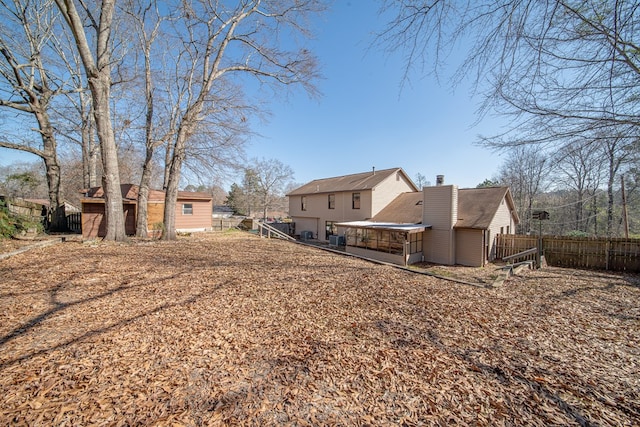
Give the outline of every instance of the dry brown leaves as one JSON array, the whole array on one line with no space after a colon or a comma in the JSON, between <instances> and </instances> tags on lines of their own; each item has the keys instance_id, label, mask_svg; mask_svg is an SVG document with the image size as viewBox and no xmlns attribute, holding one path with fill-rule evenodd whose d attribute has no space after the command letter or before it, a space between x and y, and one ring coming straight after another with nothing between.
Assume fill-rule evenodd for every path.
<instances>
[{"instance_id":1,"label":"dry brown leaves","mask_svg":"<svg viewBox=\"0 0 640 427\"><path fill-rule=\"evenodd\" d=\"M640 421L640 290L636 277L551 268L512 278L502 288L486 289L445 281L281 241L262 239L246 234L217 234L164 242L89 245L73 242L35 250L0 261L0 425L373 425L638 425Z\"/></svg>"}]
</instances>

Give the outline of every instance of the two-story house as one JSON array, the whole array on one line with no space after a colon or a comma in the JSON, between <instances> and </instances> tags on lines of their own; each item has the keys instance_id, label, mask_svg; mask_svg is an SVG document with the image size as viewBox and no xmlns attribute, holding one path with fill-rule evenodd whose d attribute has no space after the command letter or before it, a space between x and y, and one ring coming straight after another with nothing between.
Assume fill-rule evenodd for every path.
<instances>
[{"instance_id":1,"label":"two-story house","mask_svg":"<svg viewBox=\"0 0 640 427\"><path fill-rule=\"evenodd\" d=\"M288 193L289 201L289 214L295 224L296 235L315 238L322 241L327 241L331 235L341 234L336 225L339 222L365 220L372 218L399 195L406 192L417 192L418 188L401 168L394 168L382 170L372 170L368 172L314 180Z\"/></svg>"}]
</instances>

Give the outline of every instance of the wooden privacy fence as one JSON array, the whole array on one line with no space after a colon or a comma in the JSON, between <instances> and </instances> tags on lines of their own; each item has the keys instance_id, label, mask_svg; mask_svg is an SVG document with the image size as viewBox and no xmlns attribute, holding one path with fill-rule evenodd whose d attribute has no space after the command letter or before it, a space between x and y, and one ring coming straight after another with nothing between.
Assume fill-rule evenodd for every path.
<instances>
[{"instance_id":1,"label":"wooden privacy fence","mask_svg":"<svg viewBox=\"0 0 640 427\"><path fill-rule=\"evenodd\" d=\"M548 265L562 267L611 270L617 271L640 272L640 239L606 238L551 236L542 236L541 243L542 251ZM539 236L519 235L511 235L499 234L496 239L496 258L501 259L534 247L538 247L540 240Z\"/></svg>"}]
</instances>

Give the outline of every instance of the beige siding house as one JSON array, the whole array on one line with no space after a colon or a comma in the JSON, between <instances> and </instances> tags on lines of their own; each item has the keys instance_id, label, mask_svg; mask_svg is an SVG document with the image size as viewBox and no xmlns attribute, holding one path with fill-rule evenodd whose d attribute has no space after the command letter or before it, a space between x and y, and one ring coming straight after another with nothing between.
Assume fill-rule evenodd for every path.
<instances>
[{"instance_id":1,"label":"beige siding house","mask_svg":"<svg viewBox=\"0 0 640 427\"><path fill-rule=\"evenodd\" d=\"M339 222L367 220L376 215L399 195L406 192L414 192L418 190L416 186L401 168L392 168L336 177L314 180L294 190L287 195L289 199L289 214L295 224L295 235L302 236L309 235L313 238L323 241L329 240L329 235L345 234L335 225Z\"/></svg>"},{"instance_id":2,"label":"beige siding house","mask_svg":"<svg viewBox=\"0 0 640 427\"><path fill-rule=\"evenodd\" d=\"M343 222L338 224L346 230L346 248L347 252L404 265L422 261L451 265L482 266L495 258L495 236L500 233L512 234L519 220L509 189L504 187L461 189L453 185L440 185L424 188L422 192L403 193L368 221Z\"/></svg>"}]
</instances>

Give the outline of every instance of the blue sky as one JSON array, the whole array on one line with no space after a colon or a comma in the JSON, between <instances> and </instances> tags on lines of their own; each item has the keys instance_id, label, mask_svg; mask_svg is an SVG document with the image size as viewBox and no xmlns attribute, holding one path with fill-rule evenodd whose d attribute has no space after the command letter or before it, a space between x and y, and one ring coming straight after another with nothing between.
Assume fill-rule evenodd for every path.
<instances>
[{"instance_id":1,"label":"blue sky","mask_svg":"<svg viewBox=\"0 0 640 427\"><path fill-rule=\"evenodd\" d=\"M413 180L419 172L433 184L437 174L445 174L445 183L466 187L473 187L495 174L502 160L497 154L473 144L478 134L489 135L501 132L497 120L486 119L477 124L476 110L480 100L469 97L469 87L459 86L454 91L447 84L447 71L442 72L440 85L433 77L424 77L417 73L411 74L411 83L401 88L404 66L401 53L390 56L372 47L373 34L384 26L385 22L378 14L377 3L371 2L337 0L327 13L317 19L315 26L316 38L311 45L320 61L323 78L317 85L322 95L319 99L311 99L301 90L294 91L289 97L276 98L269 105L271 115L266 123L256 123L253 129L259 135L252 137L246 153L249 158L275 158L294 169L294 182L305 183L314 179L368 171L374 166L377 170L401 166ZM36 156L0 148L0 165L21 161L39 161Z\"/></svg>"},{"instance_id":2,"label":"blue sky","mask_svg":"<svg viewBox=\"0 0 640 427\"><path fill-rule=\"evenodd\" d=\"M474 126L477 119L476 110L480 100L469 98L470 87L457 86L454 92L448 84L446 71L441 77L444 81L441 86L434 77L423 77L418 74L411 75L411 84L400 88L404 67L401 54L390 56L372 47L373 33L384 27L384 21L378 15L375 3L337 1L318 25L314 49L320 60L324 79L317 85L324 96L316 100L299 91L286 102L271 104L272 114L269 123L256 128L262 137L254 138L248 152L250 157L276 158L293 168L296 182L304 183L314 179L368 171L374 166L377 170L401 166L413 180L418 172L434 185L436 175L445 174L445 183L466 187L473 187L495 174L501 162L499 155L487 149L473 146L478 134L493 135L501 130L496 120L484 120Z\"/></svg>"}]
</instances>

